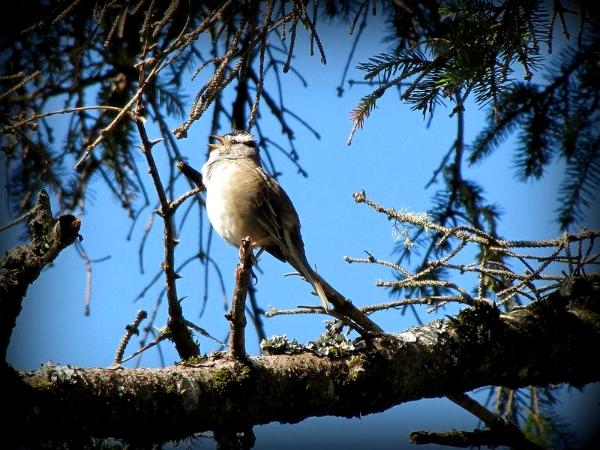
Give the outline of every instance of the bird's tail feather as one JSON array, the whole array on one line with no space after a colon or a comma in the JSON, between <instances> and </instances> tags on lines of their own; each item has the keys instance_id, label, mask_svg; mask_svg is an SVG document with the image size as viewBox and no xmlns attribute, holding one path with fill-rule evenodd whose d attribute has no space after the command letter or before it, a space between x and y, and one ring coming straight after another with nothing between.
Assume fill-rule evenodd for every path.
<instances>
[{"instance_id":1,"label":"bird's tail feather","mask_svg":"<svg viewBox=\"0 0 600 450\"><path fill-rule=\"evenodd\" d=\"M319 281L315 280L315 278L311 276L309 280L314 288L316 293L319 297L320 298L324 308L327 312L329 309L329 302L322 285Z\"/></svg>"},{"instance_id":2,"label":"bird's tail feather","mask_svg":"<svg viewBox=\"0 0 600 450\"><path fill-rule=\"evenodd\" d=\"M308 263L304 255L299 255L294 252L294 254L290 255L289 262L312 286L316 293L319 297L325 309L329 311L329 302L322 284L319 282L315 273Z\"/></svg>"}]
</instances>

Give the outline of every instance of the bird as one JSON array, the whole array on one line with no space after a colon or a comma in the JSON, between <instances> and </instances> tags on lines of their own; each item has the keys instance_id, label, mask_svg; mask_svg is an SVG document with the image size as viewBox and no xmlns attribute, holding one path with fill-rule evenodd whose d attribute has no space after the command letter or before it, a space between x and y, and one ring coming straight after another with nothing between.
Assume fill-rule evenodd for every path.
<instances>
[{"instance_id":1,"label":"bird","mask_svg":"<svg viewBox=\"0 0 600 450\"><path fill-rule=\"evenodd\" d=\"M209 151L208 158L201 170L202 177L206 192L205 202L207 215L212 226L225 241L234 246L239 247L245 237L250 236L252 248L259 248L256 257L266 251L283 262L287 262L309 282L320 299L326 311L329 307L329 302L318 276L308 263L301 234L299 217L290 198L277 181L265 171L261 163L256 138L247 131L235 130L226 135L211 135L218 143L208 143Z\"/></svg>"}]
</instances>

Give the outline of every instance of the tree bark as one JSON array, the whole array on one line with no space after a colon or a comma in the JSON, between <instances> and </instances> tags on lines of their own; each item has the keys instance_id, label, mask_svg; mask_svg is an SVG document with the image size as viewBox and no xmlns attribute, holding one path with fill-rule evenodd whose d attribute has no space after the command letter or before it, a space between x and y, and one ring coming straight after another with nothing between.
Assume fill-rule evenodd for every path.
<instances>
[{"instance_id":1,"label":"tree bark","mask_svg":"<svg viewBox=\"0 0 600 450\"><path fill-rule=\"evenodd\" d=\"M568 383L577 386L600 380L600 361L590 349L600 348L600 327L599 276L584 280L576 280L544 299L504 315L493 306L469 307L455 317L412 329L397 335L384 335L355 345L358 349L327 357L293 346L279 345L280 353L249 358L246 362L234 361L222 355L202 359L194 366L177 366L161 369L102 369L47 365L35 372L8 372L3 398L12 398L7 407L12 413L7 433L18 440L83 439L90 436L123 438L136 442L158 442L180 438L205 430L247 431L251 426L276 421L292 424L311 416L331 415L353 417L382 411L403 402L464 392L486 385L501 385L511 387ZM29 431L25 434L17 434L23 428Z\"/></svg>"},{"instance_id":2,"label":"tree bark","mask_svg":"<svg viewBox=\"0 0 600 450\"><path fill-rule=\"evenodd\" d=\"M0 362L4 362L6 358L6 353L17 318L21 311L22 301L30 284L37 279L43 268L52 262L64 248L72 244L79 235L80 220L69 214L53 219L48 195L45 190L40 190L36 204L28 214L28 226L31 237L31 242L25 245L11 249L0 259Z\"/></svg>"}]
</instances>

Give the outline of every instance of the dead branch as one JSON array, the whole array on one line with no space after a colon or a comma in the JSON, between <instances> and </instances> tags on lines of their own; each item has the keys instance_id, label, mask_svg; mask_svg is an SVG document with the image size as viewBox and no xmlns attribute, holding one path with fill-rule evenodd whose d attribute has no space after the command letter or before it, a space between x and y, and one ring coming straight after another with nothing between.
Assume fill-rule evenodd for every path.
<instances>
[{"instance_id":1,"label":"dead branch","mask_svg":"<svg viewBox=\"0 0 600 450\"><path fill-rule=\"evenodd\" d=\"M143 320L147 318L147 312L143 310L139 310L133 323L126 326L126 332L119 344L115 356L114 361L114 365L119 365L122 363L124 352L130 340L134 334L139 336L139 326Z\"/></svg>"},{"instance_id":2,"label":"dead branch","mask_svg":"<svg viewBox=\"0 0 600 450\"><path fill-rule=\"evenodd\" d=\"M457 291L459 295L441 295L423 296L364 307L361 310L370 312L402 306L420 304L437 306L447 302L463 303L473 306L479 302L493 303L498 302L511 307L517 306L518 302L511 301L516 296L522 296L532 301L540 299L549 290L556 288L556 284L539 286L539 282L555 281L559 284L565 282L569 276L578 275L588 266L596 264L600 254L592 254L595 238L600 236L600 231L585 230L574 234L564 234L559 238L547 240L516 240L510 241L497 238L473 227L467 226L446 227L432 222L426 214L414 214L383 207L367 197L363 190L353 195L357 203L365 203L377 211L386 215L390 219L402 224L416 227L426 232L431 230L441 236L437 244L438 248L449 239L459 240L458 244L443 257L436 260L425 260L417 272L412 273L398 264L376 258L367 252L368 258L345 257L345 261L381 265L392 268L398 272L396 281L377 280L377 286L398 289L433 288L439 291ZM479 274L476 299L472 297L465 288L452 281L442 280L432 277L437 269L445 269L460 273L467 272L475 272ZM468 264L456 264L449 262L470 244L478 245L483 252L482 258ZM567 264L567 271L560 275L543 273L552 264ZM514 250L522 248L541 248L548 249L549 254L545 256L527 254ZM571 254L571 245L577 246L577 257ZM502 255L503 260L494 260L490 254ZM496 287L491 290L487 286L491 279ZM511 266L511 261L522 269L520 271Z\"/></svg>"},{"instance_id":3,"label":"dead branch","mask_svg":"<svg viewBox=\"0 0 600 450\"><path fill-rule=\"evenodd\" d=\"M9 250L0 261L0 360L4 362L11 335L17 318L21 311L22 300L26 293L29 285L36 280L44 267L53 262L62 250L73 243L79 235L80 220L74 216L69 214L53 218L49 197L45 190L41 190L38 195L36 204L28 215L28 225L31 241L27 244Z\"/></svg>"}]
</instances>

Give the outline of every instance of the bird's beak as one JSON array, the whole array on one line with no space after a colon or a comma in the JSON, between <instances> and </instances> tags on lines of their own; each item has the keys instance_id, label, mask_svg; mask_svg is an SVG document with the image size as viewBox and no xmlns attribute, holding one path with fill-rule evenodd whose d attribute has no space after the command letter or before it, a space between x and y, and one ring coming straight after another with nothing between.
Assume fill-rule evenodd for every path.
<instances>
[{"instance_id":1,"label":"bird's beak","mask_svg":"<svg viewBox=\"0 0 600 450\"><path fill-rule=\"evenodd\" d=\"M216 135L210 135L210 137L215 139L219 141L219 144L213 143L209 143L208 146L210 151L211 151L221 146L224 142L224 136Z\"/></svg>"},{"instance_id":2,"label":"bird's beak","mask_svg":"<svg viewBox=\"0 0 600 450\"><path fill-rule=\"evenodd\" d=\"M220 136L217 134L211 134L210 137L215 138L218 142L219 140L219 144L208 144L208 147L210 151L212 151L217 148L218 148L222 145L225 140L225 137L221 136Z\"/></svg>"}]
</instances>

